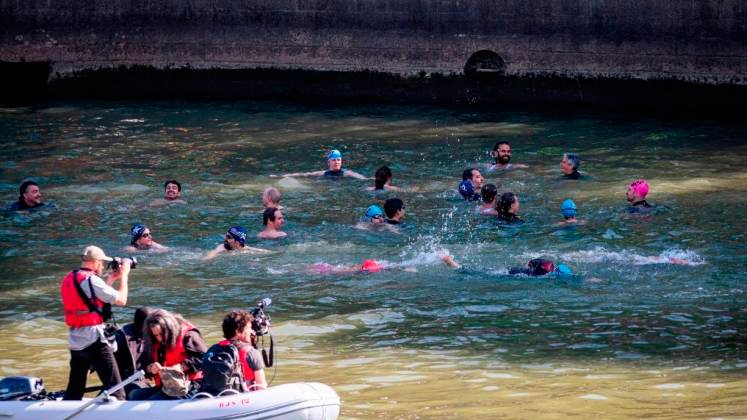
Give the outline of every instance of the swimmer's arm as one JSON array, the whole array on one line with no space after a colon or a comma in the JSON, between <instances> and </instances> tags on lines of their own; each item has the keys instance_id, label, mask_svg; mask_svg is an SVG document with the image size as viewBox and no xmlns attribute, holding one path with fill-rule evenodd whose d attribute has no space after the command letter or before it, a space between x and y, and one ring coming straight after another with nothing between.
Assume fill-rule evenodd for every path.
<instances>
[{"instance_id":1,"label":"swimmer's arm","mask_svg":"<svg viewBox=\"0 0 747 420\"><path fill-rule=\"evenodd\" d=\"M220 253L225 252L225 248L223 244L221 244L207 254L202 258L205 261L210 260L214 258L220 254Z\"/></svg>"},{"instance_id":2,"label":"swimmer's arm","mask_svg":"<svg viewBox=\"0 0 747 420\"><path fill-rule=\"evenodd\" d=\"M154 241L153 240L151 247L154 250L160 252L164 252L169 250L169 248L158 243Z\"/></svg>"},{"instance_id":3,"label":"swimmer's arm","mask_svg":"<svg viewBox=\"0 0 747 420\"><path fill-rule=\"evenodd\" d=\"M125 252L134 253L138 251L136 248L131 245L124 248L124 250Z\"/></svg>"},{"instance_id":4,"label":"swimmer's arm","mask_svg":"<svg viewBox=\"0 0 747 420\"><path fill-rule=\"evenodd\" d=\"M306 177L319 176L323 176L325 172L326 171L316 171L312 172L300 172L284 174L279 177ZM278 177L276 176L270 176L273 177Z\"/></svg>"},{"instance_id":5,"label":"swimmer's arm","mask_svg":"<svg viewBox=\"0 0 747 420\"><path fill-rule=\"evenodd\" d=\"M529 165L523 164L512 164L512 167L515 168L524 169L529 168Z\"/></svg>"},{"instance_id":6,"label":"swimmer's arm","mask_svg":"<svg viewBox=\"0 0 747 420\"><path fill-rule=\"evenodd\" d=\"M246 246L242 249L247 252L260 253L273 253L273 251L265 249Z\"/></svg>"},{"instance_id":7,"label":"swimmer's arm","mask_svg":"<svg viewBox=\"0 0 747 420\"><path fill-rule=\"evenodd\" d=\"M346 169L343 175L346 176L364 180L369 179L363 175L351 170L347 169Z\"/></svg>"},{"instance_id":8,"label":"swimmer's arm","mask_svg":"<svg viewBox=\"0 0 747 420\"><path fill-rule=\"evenodd\" d=\"M461 268L461 265L455 261L453 257L450 255L445 255L441 257L442 262L448 266L456 269Z\"/></svg>"}]
</instances>

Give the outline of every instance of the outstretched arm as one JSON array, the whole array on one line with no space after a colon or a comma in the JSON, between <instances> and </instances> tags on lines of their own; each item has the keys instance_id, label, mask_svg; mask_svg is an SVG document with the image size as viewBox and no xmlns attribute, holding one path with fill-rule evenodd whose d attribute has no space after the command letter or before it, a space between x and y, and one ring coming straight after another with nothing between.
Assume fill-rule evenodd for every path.
<instances>
[{"instance_id":1,"label":"outstretched arm","mask_svg":"<svg viewBox=\"0 0 747 420\"><path fill-rule=\"evenodd\" d=\"M280 177L307 177L318 176L322 176L324 175L324 171L316 171L312 172L301 172L291 173L280 175ZM279 177L276 175L270 175L270 177Z\"/></svg>"},{"instance_id":2,"label":"outstretched arm","mask_svg":"<svg viewBox=\"0 0 747 420\"><path fill-rule=\"evenodd\" d=\"M361 179L364 180L368 179L368 178L354 171L347 169L346 169L344 173L344 176L353 177L357 179Z\"/></svg>"},{"instance_id":3,"label":"outstretched arm","mask_svg":"<svg viewBox=\"0 0 747 420\"><path fill-rule=\"evenodd\" d=\"M223 244L219 244L216 248L212 250L201 259L206 260L204 261L210 260L214 258L220 254L220 253L225 252L225 248Z\"/></svg>"}]
</instances>

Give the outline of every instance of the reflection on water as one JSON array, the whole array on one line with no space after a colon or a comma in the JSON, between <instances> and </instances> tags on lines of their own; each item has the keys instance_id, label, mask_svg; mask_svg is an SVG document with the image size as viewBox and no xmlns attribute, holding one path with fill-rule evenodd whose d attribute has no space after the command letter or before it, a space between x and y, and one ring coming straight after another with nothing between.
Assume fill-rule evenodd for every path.
<instances>
[{"instance_id":1,"label":"reflection on water","mask_svg":"<svg viewBox=\"0 0 747 420\"><path fill-rule=\"evenodd\" d=\"M343 415L349 418L481 417L537 417L537 413L565 417L663 417L665 405L684 418L730 417L744 414L745 325L744 256L747 142L744 127L705 122L632 121L610 116L479 113L418 107L310 108L269 103L85 103L34 109L0 110L1 194L7 204L16 199L19 180L30 175L42 185L43 195L57 208L31 214L13 214L0 217L0 349L0 375L26 373L45 377L50 389L65 386L68 359L59 300L59 279L76 264L76 255L86 244L97 243L114 255L123 255L132 222L148 223L157 241L174 249L166 254L143 254L132 276L130 308L116 311L120 321L131 316L132 308L145 303L183 312L213 341L218 341L220 316L229 308L252 306L261 296L272 296L279 347L276 383L311 379L331 383L344 399ZM328 148L342 149L345 165L369 176L382 164L392 167L395 185L419 187L417 192L400 194L407 204L407 225L399 236L352 229L368 206L395 195L365 192L366 181L272 178L268 175L322 169ZM525 225L509 228L477 216L454 192L463 168L488 162L487 150L500 139L512 141L514 161L529 164L528 170L486 174L486 181L519 194ZM232 224L242 224L252 232L260 231L261 191L270 184L280 188L289 238L273 243L249 242L276 252L268 255L228 255L206 263L200 259ZM507 270L539 256L569 264L577 275L563 280L506 276ZM640 217L624 213L626 183L642 176L653 186L650 200L660 206L655 215ZM416 268L372 274L321 274L307 268L314 263L348 266L370 257ZM587 179L577 182L560 181L558 164L563 151L579 152ZM173 178L181 180L187 205L147 207L162 194L162 182ZM559 228L559 205L566 198L573 198L586 225ZM444 248L465 266L459 270L446 269L437 257Z\"/></svg>"}]
</instances>

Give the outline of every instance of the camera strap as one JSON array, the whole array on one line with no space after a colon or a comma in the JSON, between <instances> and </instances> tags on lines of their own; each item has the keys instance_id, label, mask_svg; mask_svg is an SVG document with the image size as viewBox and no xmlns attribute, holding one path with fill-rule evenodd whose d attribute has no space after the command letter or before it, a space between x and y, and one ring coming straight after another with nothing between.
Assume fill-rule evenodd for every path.
<instances>
[{"instance_id":1,"label":"camera strap","mask_svg":"<svg viewBox=\"0 0 747 420\"><path fill-rule=\"evenodd\" d=\"M263 347L261 351L263 360L266 367L272 367L274 363L274 342L272 336L272 335L269 336L270 340L269 355L264 346Z\"/></svg>"},{"instance_id":2,"label":"camera strap","mask_svg":"<svg viewBox=\"0 0 747 420\"><path fill-rule=\"evenodd\" d=\"M110 304L106 303L104 304L104 308L97 307L93 302L96 298L96 296L92 284L90 275L87 276L79 282L77 281L79 270L73 270L73 282L80 297L88 308L90 312L94 312L101 316L104 321L112 319L115 326L117 322L113 320L113 315ZM90 298L86 295L81 286L81 282L88 280Z\"/></svg>"}]
</instances>

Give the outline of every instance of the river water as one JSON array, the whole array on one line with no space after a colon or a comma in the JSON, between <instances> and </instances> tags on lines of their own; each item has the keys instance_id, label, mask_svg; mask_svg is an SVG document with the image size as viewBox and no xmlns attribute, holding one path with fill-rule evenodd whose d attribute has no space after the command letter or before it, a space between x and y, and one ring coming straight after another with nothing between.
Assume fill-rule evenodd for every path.
<instances>
[{"instance_id":1,"label":"river water","mask_svg":"<svg viewBox=\"0 0 747 420\"><path fill-rule=\"evenodd\" d=\"M19 181L29 176L41 184L45 200L55 207L28 214L5 214L0 221L0 375L29 374L43 377L51 391L65 387L68 358L58 282L78 261L76 256L87 244L97 244L113 255L124 255L132 222L149 224L156 241L172 248L170 252L139 254L140 264L131 274L129 305L115 311L120 322L129 320L135 307L146 304L180 312L195 323L210 342L220 339L220 319L229 308L249 308L262 297L271 296L277 366L267 371L274 382L321 381L333 386L343 399L343 418L593 418L735 418L747 414L747 379L744 209L747 202L747 125L701 121L672 121L599 114L491 112L404 106L305 106L263 102L204 103L188 102L79 102L0 110L0 193L8 205L16 199ZM486 181L519 195L525 224L509 228L474 213L473 206L459 199L455 189L466 166L489 164L488 150L501 138L512 142L514 162L530 165L527 169L485 174ZM364 190L372 181L272 177L268 175L324 169L326 150L341 149L345 166L370 177L384 163L394 170L394 185L417 189L413 192L376 194ZM367 207L398 195L406 203L406 223L398 234L353 229ZM281 190L288 239L267 243L252 238L261 228L261 191L272 184ZM276 251L266 255L225 255L208 262L200 260L235 223L248 227L251 245ZM576 275L564 279L509 277L506 270L539 256L571 265ZM312 264L353 265L369 257L415 268L368 274L328 274L308 269ZM643 176L651 185L650 201L658 206L654 215L636 216L626 214L626 184ZM559 161L564 150L581 154L584 180L560 180ZM179 179L187 205L147 206L162 196L164 180ZM559 207L564 198L574 198L585 225L561 229ZM437 255L449 251L465 268L455 270L442 265ZM669 264L671 256L686 264Z\"/></svg>"}]
</instances>

